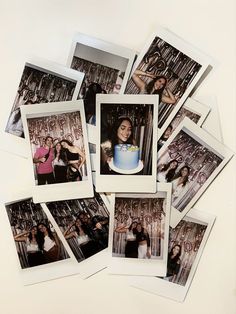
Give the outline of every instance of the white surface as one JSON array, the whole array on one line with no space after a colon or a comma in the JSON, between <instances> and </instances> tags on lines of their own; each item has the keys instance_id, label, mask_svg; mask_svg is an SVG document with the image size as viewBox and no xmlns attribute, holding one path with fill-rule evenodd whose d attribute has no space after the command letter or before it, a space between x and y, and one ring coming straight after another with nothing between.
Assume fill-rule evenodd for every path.
<instances>
[{"instance_id":1,"label":"white surface","mask_svg":"<svg viewBox=\"0 0 236 314\"><path fill-rule=\"evenodd\" d=\"M236 53L235 44L235 0L210 0L184 0L180 1L162 0L118 0L86 0L60 0L42 1L28 0L1 0L0 6L1 70L0 82L1 90L0 96L1 114L11 108L20 78L22 63L33 54L59 63L66 64L73 36L77 32L81 32L140 51L147 38L155 29L157 23L167 27L180 36L217 60L218 65L200 86L194 96L216 94L219 107L224 143L235 151L235 57ZM9 235L4 238L4 228L0 225L1 236L0 249L1 284L0 289L1 298L0 312L6 314L25 313L53 313L61 314L68 313L95 314L141 313L184 314L236 314L236 291L235 287L236 269L235 253L236 249L235 180L235 156L194 207L217 215L216 221L203 254L185 302L182 304L129 287L125 277L107 275L106 270L84 281L77 276L67 277L27 287L23 287L19 279L15 254L8 245ZM11 194L30 185L30 175L27 170L27 160L1 151L1 185L0 194L7 192Z\"/></svg>"}]
</instances>

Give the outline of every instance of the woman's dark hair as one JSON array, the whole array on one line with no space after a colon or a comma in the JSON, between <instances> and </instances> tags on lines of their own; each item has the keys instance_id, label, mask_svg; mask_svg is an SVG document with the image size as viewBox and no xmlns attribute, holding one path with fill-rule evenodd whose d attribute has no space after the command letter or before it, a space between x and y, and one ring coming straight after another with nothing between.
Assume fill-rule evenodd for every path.
<instances>
[{"instance_id":1,"label":"woman's dark hair","mask_svg":"<svg viewBox=\"0 0 236 314\"><path fill-rule=\"evenodd\" d=\"M79 217L79 216L81 213L77 216L77 217L75 221L76 222L78 219L81 223L81 229L85 232L83 233L87 234L84 229L82 225L82 223ZM75 226L75 230L78 235L80 235L80 230L77 226L76 224L73 226Z\"/></svg>"},{"instance_id":2,"label":"woman's dark hair","mask_svg":"<svg viewBox=\"0 0 236 314\"><path fill-rule=\"evenodd\" d=\"M175 168L174 169L170 169L166 174L165 179L166 177L166 182L171 182L175 174L175 170L177 169L178 165L178 161L175 159L172 160L168 163L164 165L161 171L166 171L170 166L170 165L172 162L176 162L177 164Z\"/></svg>"},{"instance_id":3,"label":"woman's dark hair","mask_svg":"<svg viewBox=\"0 0 236 314\"><path fill-rule=\"evenodd\" d=\"M144 231L144 227L143 229L142 223L137 223L136 229L138 226L139 225L140 225L142 229L141 232L142 234Z\"/></svg>"},{"instance_id":4,"label":"woman's dark hair","mask_svg":"<svg viewBox=\"0 0 236 314\"><path fill-rule=\"evenodd\" d=\"M158 76L149 82L146 87L146 90L148 94L158 94L160 96L159 101L160 103L161 101L161 97L164 90L166 86L167 82L167 80L165 76L161 75L159 76ZM155 90L152 92L154 85L157 80L161 79L161 78L165 79L165 83L163 87L161 89L157 90Z\"/></svg>"},{"instance_id":5,"label":"woman's dark hair","mask_svg":"<svg viewBox=\"0 0 236 314\"><path fill-rule=\"evenodd\" d=\"M28 237L30 242L31 242L33 237L32 234L32 229L37 228L37 227L38 226L34 225L30 228L29 236ZM38 234L36 234L35 237L37 243L39 244L38 239Z\"/></svg>"},{"instance_id":6,"label":"woman's dark hair","mask_svg":"<svg viewBox=\"0 0 236 314\"><path fill-rule=\"evenodd\" d=\"M130 225L128 229L130 232L132 228L132 226L135 222L137 226L137 222L133 221ZM136 233L137 229L136 231L136 227L134 231L133 229L133 233Z\"/></svg>"},{"instance_id":7,"label":"woman's dark hair","mask_svg":"<svg viewBox=\"0 0 236 314\"><path fill-rule=\"evenodd\" d=\"M168 258L172 260L172 262L176 262L177 263L181 255L182 251L182 249L180 245L178 244L177 244L173 246L170 251L169 254ZM173 257L175 258L171 258L171 257L173 254L173 250L176 246L179 247L179 253L175 256Z\"/></svg>"},{"instance_id":8,"label":"woman's dark hair","mask_svg":"<svg viewBox=\"0 0 236 314\"><path fill-rule=\"evenodd\" d=\"M88 87L87 91L85 93L84 99L84 103L85 111L86 115L95 115L95 114L96 94L104 92L100 84L96 83L91 83Z\"/></svg>"},{"instance_id":9,"label":"woman's dark hair","mask_svg":"<svg viewBox=\"0 0 236 314\"><path fill-rule=\"evenodd\" d=\"M59 154L59 159L63 161L63 162L67 162L67 157L65 151L65 149L61 146L61 142L59 142L55 145L54 150L54 155L56 158L57 152L56 148L57 144L60 144L61 148Z\"/></svg>"},{"instance_id":10,"label":"woman's dark hair","mask_svg":"<svg viewBox=\"0 0 236 314\"><path fill-rule=\"evenodd\" d=\"M73 144L68 140L64 139L59 142L61 144L63 142L67 143L69 146L73 146Z\"/></svg>"},{"instance_id":11,"label":"woman's dark hair","mask_svg":"<svg viewBox=\"0 0 236 314\"><path fill-rule=\"evenodd\" d=\"M43 250L44 242L45 242L44 237L44 233L39 230L39 226L42 225L47 229L48 235L49 236L51 240L55 241L55 239L52 233L52 232L48 226L44 223L38 223L37 226L37 230L38 238L39 242L38 243L40 250Z\"/></svg>"},{"instance_id":12,"label":"woman's dark hair","mask_svg":"<svg viewBox=\"0 0 236 314\"><path fill-rule=\"evenodd\" d=\"M121 125L123 121L128 121L130 123L131 127L131 134L126 143L126 144L130 144L133 145L133 124L130 118L126 117L122 117L118 119L117 119L113 125L111 132L111 136L112 152L114 149L114 147L117 143L118 145L117 135L117 131L120 126Z\"/></svg>"},{"instance_id":13,"label":"woman's dark hair","mask_svg":"<svg viewBox=\"0 0 236 314\"><path fill-rule=\"evenodd\" d=\"M184 168L187 168L188 170L188 174L185 178L184 176L184 181L182 183L184 187L188 181L188 177L190 172L190 167L186 165L182 166L184 167L181 167L178 173L174 178L174 179L178 178L182 176L181 173Z\"/></svg>"}]
</instances>

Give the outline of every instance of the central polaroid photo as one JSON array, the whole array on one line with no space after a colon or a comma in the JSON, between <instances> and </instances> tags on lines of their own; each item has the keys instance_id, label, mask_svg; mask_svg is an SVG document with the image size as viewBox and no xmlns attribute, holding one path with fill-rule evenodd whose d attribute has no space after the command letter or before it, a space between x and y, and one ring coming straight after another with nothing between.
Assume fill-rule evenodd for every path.
<instances>
[{"instance_id":1,"label":"central polaroid photo","mask_svg":"<svg viewBox=\"0 0 236 314\"><path fill-rule=\"evenodd\" d=\"M97 95L97 137L97 142L101 148L96 150L96 188L98 192L143 192L156 193L156 188L155 180L157 147L157 119L158 95Z\"/></svg>"},{"instance_id":2,"label":"central polaroid photo","mask_svg":"<svg viewBox=\"0 0 236 314\"><path fill-rule=\"evenodd\" d=\"M34 203L79 198L89 197L93 196L93 191L90 160L83 105L83 101L75 101L73 102L63 102L51 104L50 106L42 104L33 106L23 106L21 110L24 128L29 145L29 155L33 186L33 199Z\"/></svg>"}]
</instances>

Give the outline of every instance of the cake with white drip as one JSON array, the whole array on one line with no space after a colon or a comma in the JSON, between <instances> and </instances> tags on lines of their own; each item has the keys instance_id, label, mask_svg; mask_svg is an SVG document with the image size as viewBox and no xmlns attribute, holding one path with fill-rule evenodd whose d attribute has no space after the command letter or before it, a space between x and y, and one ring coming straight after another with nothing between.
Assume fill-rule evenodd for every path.
<instances>
[{"instance_id":1,"label":"cake with white drip","mask_svg":"<svg viewBox=\"0 0 236 314\"><path fill-rule=\"evenodd\" d=\"M136 146L129 144L116 144L114 148L114 157L113 162L114 166L120 169L127 170L129 170L137 168L139 164L139 153L140 151L138 146Z\"/></svg>"}]
</instances>

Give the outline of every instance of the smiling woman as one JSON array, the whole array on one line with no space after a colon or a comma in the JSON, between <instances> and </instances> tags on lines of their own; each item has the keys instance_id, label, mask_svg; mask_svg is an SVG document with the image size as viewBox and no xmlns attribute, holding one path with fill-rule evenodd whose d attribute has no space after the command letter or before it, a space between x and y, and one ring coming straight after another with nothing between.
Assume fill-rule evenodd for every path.
<instances>
[{"instance_id":1,"label":"smiling woman","mask_svg":"<svg viewBox=\"0 0 236 314\"><path fill-rule=\"evenodd\" d=\"M113 125L112 129L112 133L110 139L106 140L105 142L101 143L101 171L104 175L105 174L110 172L109 168L108 163L114 155L115 146L118 144L125 144L136 145L136 143L133 137L133 125L131 119L128 117L121 117L117 119Z\"/></svg>"}]
</instances>

